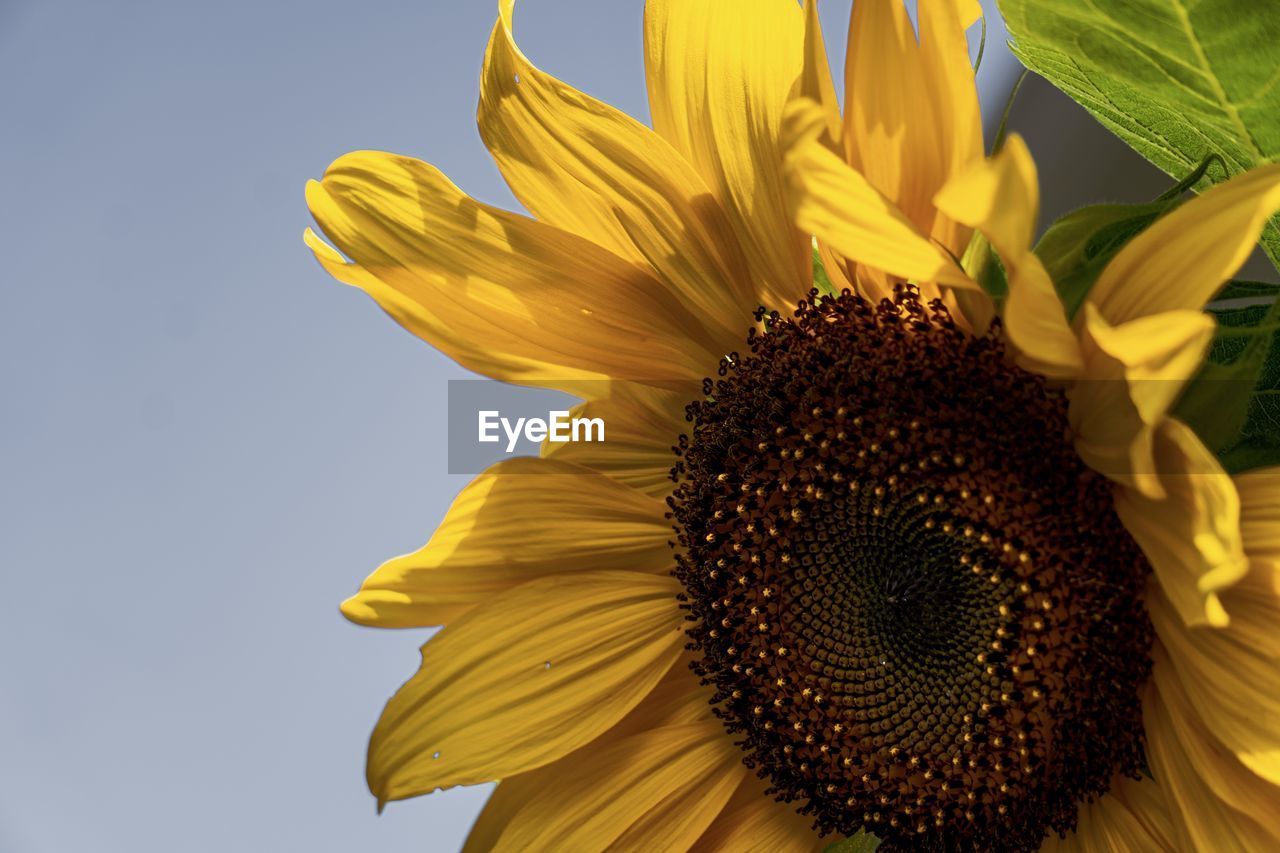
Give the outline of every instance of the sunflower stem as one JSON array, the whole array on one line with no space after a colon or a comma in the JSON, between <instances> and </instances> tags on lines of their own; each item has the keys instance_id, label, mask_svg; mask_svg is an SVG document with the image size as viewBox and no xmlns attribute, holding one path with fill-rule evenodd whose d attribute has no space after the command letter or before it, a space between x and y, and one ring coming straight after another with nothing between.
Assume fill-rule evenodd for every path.
<instances>
[{"instance_id":1,"label":"sunflower stem","mask_svg":"<svg viewBox=\"0 0 1280 853\"><path fill-rule=\"evenodd\" d=\"M1005 140L1008 122L1013 104L1019 91L1029 72L1024 69L1009 94L992 147L992 155L999 152Z\"/></svg>"},{"instance_id":2,"label":"sunflower stem","mask_svg":"<svg viewBox=\"0 0 1280 853\"><path fill-rule=\"evenodd\" d=\"M985 45L987 37L987 23L985 13L980 17L981 23L981 31L979 48L977 56L974 63L974 70L975 74L980 70L985 50Z\"/></svg>"}]
</instances>

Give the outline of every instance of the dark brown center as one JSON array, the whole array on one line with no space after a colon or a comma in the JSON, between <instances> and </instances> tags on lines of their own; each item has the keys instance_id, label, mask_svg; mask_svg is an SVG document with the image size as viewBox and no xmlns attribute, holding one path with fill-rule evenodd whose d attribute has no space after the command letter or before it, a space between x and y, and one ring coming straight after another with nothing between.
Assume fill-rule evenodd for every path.
<instances>
[{"instance_id":1,"label":"dark brown center","mask_svg":"<svg viewBox=\"0 0 1280 853\"><path fill-rule=\"evenodd\" d=\"M1064 396L1010 361L997 327L981 338L959 330L940 303L925 307L912 288L901 287L895 299L875 306L854 295L803 302L792 319L769 314L745 357L731 356L689 409L692 435L681 441L671 502L680 546L679 569L699 675L716 689L715 708L778 800L795 803L825 833L849 835L864 828L882 838L883 849L1031 850L1051 831L1070 831L1080 802L1105 792L1116 773L1134 775L1144 763L1139 692L1150 671L1151 628L1141 598L1149 567L1114 512L1111 483L1082 465L1071 444Z\"/></svg>"}]
</instances>

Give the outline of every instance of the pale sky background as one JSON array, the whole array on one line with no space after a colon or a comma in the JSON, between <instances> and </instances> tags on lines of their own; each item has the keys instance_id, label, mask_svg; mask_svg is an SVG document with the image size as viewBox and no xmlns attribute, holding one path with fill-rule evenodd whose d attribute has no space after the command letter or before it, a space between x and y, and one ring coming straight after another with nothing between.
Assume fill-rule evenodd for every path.
<instances>
[{"instance_id":1,"label":"pale sky background","mask_svg":"<svg viewBox=\"0 0 1280 853\"><path fill-rule=\"evenodd\" d=\"M330 281L302 245L304 183L347 149L380 148L429 159L484 202L514 204L474 130L478 75L495 2L391 1L0 0L0 243L4 261L0 308L0 548L4 609L0 627L0 851L447 851L457 849L488 788L461 789L393 805L379 818L363 781L364 742L385 700L415 669L424 632L380 632L349 625L336 606L384 558L419 547L467 478L446 475L443 405L447 380L468 375L397 327L361 294ZM516 32L532 60L592 94L645 118L639 0L522 0ZM1050 213L1090 200L1148 199L1167 183L1099 131L1061 96L1040 85L1025 89L1014 114L1040 161ZM994 25L981 75L987 112L997 119L1016 69ZM824 5L832 54L841 55L849 1Z\"/></svg>"}]
</instances>

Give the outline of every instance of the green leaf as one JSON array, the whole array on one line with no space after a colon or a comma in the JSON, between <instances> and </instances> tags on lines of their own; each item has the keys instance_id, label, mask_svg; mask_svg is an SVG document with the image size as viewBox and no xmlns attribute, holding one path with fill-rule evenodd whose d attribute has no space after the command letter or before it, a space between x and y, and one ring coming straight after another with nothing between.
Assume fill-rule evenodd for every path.
<instances>
[{"instance_id":1,"label":"green leaf","mask_svg":"<svg viewBox=\"0 0 1280 853\"><path fill-rule=\"evenodd\" d=\"M1228 473L1234 475L1260 468L1280 466L1280 448L1268 443L1259 441L1248 441L1240 444L1221 456L1221 462Z\"/></svg>"},{"instance_id":2,"label":"green leaf","mask_svg":"<svg viewBox=\"0 0 1280 853\"><path fill-rule=\"evenodd\" d=\"M855 835L827 846L823 853L869 853L876 850L880 844L879 839L872 834L860 831Z\"/></svg>"},{"instance_id":3,"label":"green leaf","mask_svg":"<svg viewBox=\"0 0 1280 853\"><path fill-rule=\"evenodd\" d=\"M1256 300L1261 304L1268 304L1280 294L1280 285L1265 282L1243 281L1233 280L1226 285L1216 296L1211 310L1220 310L1216 306L1221 306L1221 310L1243 306L1231 305L1223 305L1223 303L1247 299Z\"/></svg>"},{"instance_id":4,"label":"green leaf","mask_svg":"<svg viewBox=\"0 0 1280 853\"><path fill-rule=\"evenodd\" d=\"M1103 204L1087 206L1071 212L1056 220L1036 244L1035 251L1051 276L1069 319L1073 319L1094 284L1111 258L1131 239L1182 202L1182 196L1206 174L1213 163L1222 163L1218 155L1209 155L1193 171L1152 202L1137 204Z\"/></svg>"},{"instance_id":5,"label":"green leaf","mask_svg":"<svg viewBox=\"0 0 1280 853\"><path fill-rule=\"evenodd\" d=\"M1234 281L1228 284L1209 308L1220 324L1208 359L1175 407L1175 416L1189 424L1232 473L1270 465L1280 465L1280 340L1280 285L1257 282Z\"/></svg>"},{"instance_id":6,"label":"green leaf","mask_svg":"<svg viewBox=\"0 0 1280 853\"><path fill-rule=\"evenodd\" d=\"M1008 294L1007 272L1001 260L988 241L980 232L975 231L965 252L963 259L958 259L959 265L969 273L984 291L997 305L1001 304Z\"/></svg>"},{"instance_id":7,"label":"green leaf","mask_svg":"<svg viewBox=\"0 0 1280 853\"><path fill-rule=\"evenodd\" d=\"M1104 228L1133 217L1135 205L1121 204L1099 204L1080 208L1064 215L1051 224L1035 247L1035 251L1054 281L1072 274L1087 262L1085 250L1093 236Z\"/></svg>"},{"instance_id":8,"label":"green leaf","mask_svg":"<svg viewBox=\"0 0 1280 853\"><path fill-rule=\"evenodd\" d=\"M1198 184L1202 187L1261 164L1280 160L1280 16L1269 3L1248 0L998 0L1013 40L1012 49L1024 65L1050 80L1154 164L1172 175L1185 174L1210 153L1221 154L1227 168L1212 168ZM1274 218L1265 228L1261 243L1274 263L1280 266L1280 220Z\"/></svg>"},{"instance_id":9,"label":"green leaf","mask_svg":"<svg viewBox=\"0 0 1280 853\"><path fill-rule=\"evenodd\" d=\"M1090 206L1068 213L1053 223L1035 247L1035 251L1052 277L1069 319L1073 318L1110 258L1127 239L1121 240L1117 227L1131 237L1152 221L1162 208L1151 211L1152 205L1103 204ZM1102 251L1109 246L1111 251Z\"/></svg>"}]
</instances>

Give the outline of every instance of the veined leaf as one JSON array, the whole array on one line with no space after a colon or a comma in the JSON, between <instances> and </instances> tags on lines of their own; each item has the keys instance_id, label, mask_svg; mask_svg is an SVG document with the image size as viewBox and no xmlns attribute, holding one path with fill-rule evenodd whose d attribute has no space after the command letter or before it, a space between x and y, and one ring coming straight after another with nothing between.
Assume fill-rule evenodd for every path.
<instances>
[{"instance_id":1,"label":"veined leaf","mask_svg":"<svg viewBox=\"0 0 1280 853\"><path fill-rule=\"evenodd\" d=\"M1215 167L1204 176L1201 187L1267 162L1280 161L1280 15L1270 0L998 0L1013 40L1013 51L1026 66L1047 78L1158 167L1173 175L1185 174L1210 154L1220 154L1227 168ZM1280 223L1274 218L1263 231L1262 244L1274 263L1280 266Z\"/></svg>"}]
</instances>

